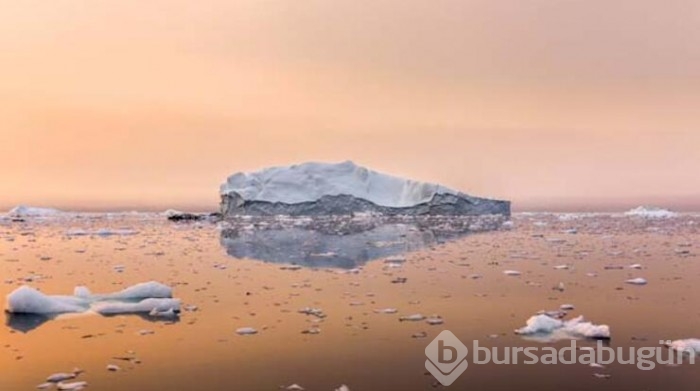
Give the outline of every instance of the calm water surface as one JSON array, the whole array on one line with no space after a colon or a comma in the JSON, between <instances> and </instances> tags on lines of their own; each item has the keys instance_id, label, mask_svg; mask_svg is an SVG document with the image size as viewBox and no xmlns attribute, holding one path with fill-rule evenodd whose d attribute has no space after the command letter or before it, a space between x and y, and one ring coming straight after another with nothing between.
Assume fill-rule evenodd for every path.
<instances>
[{"instance_id":1,"label":"calm water surface","mask_svg":"<svg viewBox=\"0 0 700 391\"><path fill-rule=\"evenodd\" d=\"M338 242L308 232L262 233L227 241L214 224L173 224L152 215L92 215L78 218L20 222L0 221L0 295L5 296L24 282L48 294L71 294L76 285L86 285L94 292L112 292L142 281L156 280L172 286L185 305L196 305L197 311L183 311L178 321L160 321L133 315L114 316L76 315L53 319L5 317L5 325L0 328L0 391L34 390L48 375L80 368L85 371L79 378L95 390L277 390L296 383L308 390L333 390L345 383L352 390L429 390L442 387L425 371L425 346L443 330L450 330L470 347L473 339L483 346L547 346L513 334L536 311L557 309L562 304L576 305L570 316L584 315L588 321L611 326L613 347L659 346L659 340L700 337L700 217L688 215L677 218L649 220L619 216L515 215L513 229L447 239L401 226ZM600 370L583 365L472 365L450 389L506 390L510 389L567 390L695 390L700 380L700 367L693 365L661 366L651 371L639 371L635 366L612 364ZM443 316L445 323L434 327L422 322L401 322L398 317L417 313ZM301 307L321 308L327 316L323 320L297 312ZM399 268L383 260L403 252L407 260ZM625 279L644 276L650 283L645 286L626 285ZM235 329L254 326L260 333L252 336L238 336ZM113 231L114 235L89 234L104 227ZM398 314L376 313L381 308L398 308ZM506 269L521 271L519 278L503 275ZM108 373L107 364L118 364L123 370ZM289 261L306 266L296 270L284 266ZM626 267L634 262L644 265L640 271ZM322 332L312 335L301 332L316 327ZM605 380L594 376L594 372L612 375ZM392 283L397 277L406 278L406 283ZM565 291L551 289L562 282ZM554 269L558 265L569 265L569 270ZM568 346L564 340L550 346ZM426 338L412 337L424 331ZM89 235L72 235L80 230Z\"/></svg>"}]
</instances>

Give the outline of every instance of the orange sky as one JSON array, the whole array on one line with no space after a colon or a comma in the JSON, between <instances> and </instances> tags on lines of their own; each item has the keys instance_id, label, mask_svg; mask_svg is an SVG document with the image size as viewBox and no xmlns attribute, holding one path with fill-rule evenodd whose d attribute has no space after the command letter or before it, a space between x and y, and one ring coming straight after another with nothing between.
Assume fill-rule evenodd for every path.
<instances>
[{"instance_id":1,"label":"orange sky","mask_svg":"<svg viewBox=\"0 0 700 391\"><path fill-rule=\"evenodd\" d=\"M700 3L696 0L511 0L399 1L321 0L154 0L148 1L0 0L0 210L21 203L79 209L149 208L216 208L219 184L232 172L310 160L339 161L350 159L378 170L447 185L473 194L511 199L517 209L596 209L650 203L700 210Z\"/></svg>"}]
</instances>

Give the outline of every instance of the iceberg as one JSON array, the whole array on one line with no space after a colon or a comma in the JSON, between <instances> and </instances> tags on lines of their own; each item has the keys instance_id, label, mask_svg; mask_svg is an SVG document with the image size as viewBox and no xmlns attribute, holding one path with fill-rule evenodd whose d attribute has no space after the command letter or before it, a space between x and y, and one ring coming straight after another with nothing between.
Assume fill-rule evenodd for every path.
<instances>
[{"instance_id":1,"label":"iceberg","mask_svg":"<svg viewBox=\"0 0 700 391\"><path fill-rule=\"evenodd\" d=\"M286 215L297 216L320 215L347 215L357 213L373 213L385 215L481 215L492 214L510 216L510 202L473 197L437 184L421 182L380 173L357 165L350 161L335 164L312 162L283 167L273 167L250 173L237 173L229 177L220 189L221 201L221 212L224 217L243 215Z\"/></svg>"}]
</instances>

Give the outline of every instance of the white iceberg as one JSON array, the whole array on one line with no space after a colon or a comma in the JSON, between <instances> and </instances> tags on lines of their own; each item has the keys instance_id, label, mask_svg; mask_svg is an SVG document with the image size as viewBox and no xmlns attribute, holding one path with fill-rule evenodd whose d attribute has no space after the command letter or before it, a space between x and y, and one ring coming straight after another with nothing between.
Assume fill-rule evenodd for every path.
<instances>
[{"instance_id":1,"label":"white iceberg","mask_svg":"<svg viewBox=\"0 0 700 391\"><path fill-rule=\"evenodd\" d=\"M651 206L640 206L625 212L625 216L633 216L647 218L670 218L677 217L678 214L669 210L657 207Z\"/></svg>"},{"instance_id":2,"label":"white iceberg","mask_svg":"<svg viewBox=\"0 0 700 391\"><path fill-rule=\"evenodd\" d=\"M583 315L570 320L565 321L542 314L530 317L527 321L525 327L515 330L516 334L529 337L531 339L543 342L548 342L569 339L579 339L583 338L594 339L611 339L610 329L608 325L596 325L590 322L584 321Z\"/></svg>"},{"instance_id":3,"label":"white iceberg","mask_svg":"<svg viewBox=\"0 0 700 391\"><path fill-rule=\"evenodd\" d=\"M313 162L281 167L271 167L255 172L242 172L229 176L220 189L223 216L258 215L285 215L298 216L321 215L349 215L353 213L388 215L415 215L419 214L454 215L510 215L510 202L473 197L441 185L412 180L377 172L357 165L349 160L338 164Z\"/></svg>"}]
</instances>

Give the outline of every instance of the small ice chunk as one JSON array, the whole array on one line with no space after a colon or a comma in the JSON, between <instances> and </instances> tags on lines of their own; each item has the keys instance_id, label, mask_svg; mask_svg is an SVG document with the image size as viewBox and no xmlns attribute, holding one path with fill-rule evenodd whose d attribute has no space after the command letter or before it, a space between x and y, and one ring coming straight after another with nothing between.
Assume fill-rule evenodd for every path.
<instances>
[{"instance_id":1,"label":"small ice chunk","mask_svg":"<svg viewBox=\"0 0 700 391\"><path fill-rule=\"evenodd\" d=\"M338 388L334 390L336 391L350 391L350 388L346 385L342 385Z\"/></svg>"},{"instance_id":2,"label":"small ice chunk","mask_svg":"<svg viewBox=\"0 0 700 391\"><path fill-rule=\"evenodd\" d=\"M78 391L82 390L87 387L87 382L83 381L77 381L79 382L62 383L58 383L57 386L58 390L63 390L67 391L69 390L74 391Z\"/></svg>"},{"instance_id":3,"label":"small ice chunk","mask_svg":"<svg viewBox=\"0 0 700 391\"><path fill-rule=\"evenodd\" d=\"M633 264L629 266L629 268L634 269L642 269L642 265L637 263L635 264Z\"/></svg>"},{"instance_id":4,"label":"small ice chunk","mask_svg":"<svg viewBox=\"0 0 700 391\"><path fill-rule=\"evenodd\" d=\"M670 349L681 352L691 354L700 354L700 339L691 338L689 339L685 339L675 340L670 342L666 344Z\"/></svg>"},{"instance_id":5,"label":"small ice chunk","mask_svg":"<svg viewBox=\"0 0 700 391\"><path fill-rule=\"evenodd\" d=\"M426 319L426 317L421 314L411 314L413 315L403 316L398 319L401 321L421 321Z\"/></svg>"},{"instance_id":6,"label":"small ice chunk","mask_svg":"<svg viewBox=\"0 0 700 391\"><path fill-rule=\"evenodd\" d=\"M430 325L441 325L444 323L444 319L439 316L433 316L426 319L426 323Z\"/></svg>"},{"instance_id":7,"label":"small ice chunk","mask_svg":"<svg viewBox=\"0 0 700 391\"><path fill-rule=\"evenodd\" d=\"M47 377L46 382L51 383L56 383L61 382L66 380L70 380L76 378L77 375L74 373L56 373Z\"/></svg>"},{"instance_id":8,"label":"small ice chunk","mask_svg":"<svg viewBox=\"0 0 700 391\"><path fill-rule=\"evenodd\" d=\"M558 265L554 266L554 269L557 270L567 270L571 267L568 265L564 264L562 265Z\"/></svg>"},{"instance_id":9,"label":"small ice chunk","mask_svg":"<svg viewBox=\"0 0 700 391\"><path fill-rule=\"evenodd\" d=\"M293 384L284 388L287 390L292 391L301 391L305 390L303 387L297 384Z\"/></svg>"},{"instance_id":10,"label":"small ice chunk","mask_svg":"<svg viewBox=\"0 0 700 391\"><path fill-rule=\"evenodd\" d=\"M560 307L561 310L566 311L574 310L575 308L575 306L571 304L562 304Z\"/></svg>"},{"instance_id":11,"label":"small ice chunk","mask_svg":"<svg viewBox=\"0 0 700 391\"><path fill-rule=\"evenodd\" d=\"M375 310L376 313L387 314L395 314L399 311L395 308L382 308L384 309L379 309Z\"/></svg>"},{"instance_id":12,"label":"small ice chunk","mask_svg":"<svg viewBox=\"0 0 700 391\"><path fill-rule=\"evenodd\" d=\"M119 366L112 364L108 365L106 366L107 371L114 372L120 371L122 369Z\"/></svg>"},{"instance_id":13,"label":"small ice chunk","mask_svg":"<svg viewBox=\"0 0 700 391\"><path fill-rule=\"evenodd\" d=\"M253 335L258 333L258 332L255 328L249 327L245 327L241 328L238 328L236 331L237 334L242 335Z\"/></svg>"},{"instance_id":14,"label":"small ice chunk","mask_svg":"<svg viewBox=\"0 0 700 391\"><path fill-rule=\"evenodd\" d=\"M645 285L647 284L647 280L643 278L632 278L634 279L629 279L625 281L627 284L636 285Z\"/></svg>"},{"instance_id":15,"label":"small ice chunk","mask_svg":"<svg viewBox=\"0 0 700 391\"><path fill-rule=\"evenodd\" d=\"M503 271L503 274L507 276L520 276L521 274L521 272L514 270L507 270Z\"/></svg>"}]
</instances>

